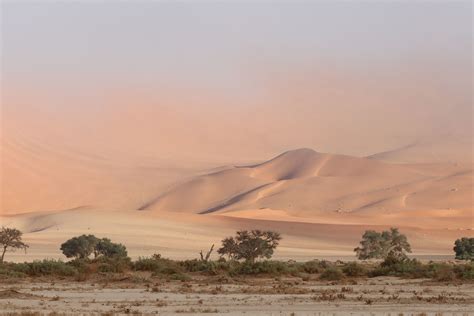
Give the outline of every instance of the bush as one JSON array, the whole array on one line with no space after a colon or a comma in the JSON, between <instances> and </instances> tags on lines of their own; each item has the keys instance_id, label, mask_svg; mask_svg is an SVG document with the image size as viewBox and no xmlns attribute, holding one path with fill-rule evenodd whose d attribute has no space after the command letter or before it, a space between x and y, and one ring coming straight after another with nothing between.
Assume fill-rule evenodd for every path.
<instances>
[{"instance_id":1,"label":"bush","mask_svg":"<svg viewBox=\"0 0 474 316\"><path fill-rule=\"evenodd\" d=\"M118 257L112 258L101 256L91 261L91 264L97 264L97 269L99 272L118 273L122 273L132 268L132 263L130 257Z\"/></svg>"},{"instance_id":2,"label":"bush","mask_svg":"<svg viewBox=\"0 0 474 316\"><path fill-rule=\"evenodd\" d=\"M20 278L25 277L28 275L26 273L21 271L15 270L12 267L18 264L11 263L13 264L7 263L2 263L4 264L0 264L0 276L7 278Z\"/></svg>"},{"instance_id":3,"label":"bush","mask_svg":"<svg viewBox=\"0 0 474 316\"><path fill-rule=\"evenodd\" d=\"M224 263L209 261L205 261L194 259L192 260L186 260L180 263L181 266L188 272L206 272L212 274L217 274L217 269L222 266L225 265L225 261Z\"/></svg>"},{"instance_id":4,"label":"bush","mask_svg":"<svg viewBox=\"0 0 474 316\"><path fill-rule=\"evenodd\" d=\"M161 258L155 257L157 258L139 258L133 265L134 270L139 271L149 271L155 274L170 274L181 273L183 269L179 266L178 262L169 259Z\"/></svg>"},{"instance_id":5,"label":"bush","mask_svg":"<svg viewBox=\"0 0 474 316\"><path fill-rule=\"evenodd\" d=\"M7 266L9 270L17 273L24 274L30 276L47 276L51 275L60 276L72 276L76 274L77 270L73 267L61 261L57 260L44 260L40 261L35 261L28 263L12 263Z\"/></svg>"},{"instance_id":6,"label":"bush","mask_svg":"<svg viewBox=\"0 0 474 316\"><path fill-rule=\"evenodd\" d=\"M320 279L323 280L328 280L333 281L340 280L344 278L344 275L340 269L335 267L331 267L327 269L320 275Z\"/></svg>"},{"instance_id":7,"label":"bush","mask_svg":"<svg viewBox=\"0 0 474 316\"><path fill-rule=\"evenodd\" d=\"M308 261L303 263L301 266L302 273L303 272L310 274L316 274L322 272L324 269L325 268L321 266L321 262L317 260L311 260L313 261Z\"/></svg>"},{"instance_id":8,"label":"bush","mask_svg":"<svg viewBox=\"0 0 474 316\"><path fill-rule=\"evenodd\" d=\"M358 277L367 275L367 270L363 265L356 262L348 262L350 263L346 263L343 267L342 270L346 276L353 277Z\"/></svg>"},{"instance_id":9,"label":"bush","mask_svg":"<svg viewBox=\"0 0 474 316\"><path fill-rule=\"evenodd\" d=\"M389 258L384 261L376 268L367 274L371 277L386 275L389 275L410 278L424 278L429 277L426 266L422 264L422 263L415 259L406 259L394 260L393 258Z\"/></svg>"},{"instance_id":10,"label":"bush","mask_svg":"<svg viewBox=\"0 0 474 316\"><path fill-rule=\"evenodd\" d=\"M278 275L283 274L294 274L298 272L297 266L293 263L289 263L278 261L263 261L259 262L253 262L255 263L248 262L244 262L238 265L234 272L237 274L251 275L264 274Z\"/></svg>"},{"instance_id":11,"label":"bush","mask_svg":"<svg viewBox=\"0 0 474 316\"><path fill-rule=\"evenodd\" d=\"M462 265L458 265L454 266L454 274L455 272L457 278L464 280L474 280L474 264L472 261L471 263Z\"/></svg>"}]
</instances>

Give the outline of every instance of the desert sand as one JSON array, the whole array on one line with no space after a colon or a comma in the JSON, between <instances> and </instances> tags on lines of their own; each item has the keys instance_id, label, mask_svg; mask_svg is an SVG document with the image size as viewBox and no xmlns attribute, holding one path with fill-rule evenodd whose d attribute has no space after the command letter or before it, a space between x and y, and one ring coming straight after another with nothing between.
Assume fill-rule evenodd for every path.
<instances>
[{"instance_id":1,"label":"desert sand","mask_svg":"<svg viewBox=\"0 0 474 316\"><path fill-rule=\"evenodd\" d=\"M283 234L283 242L274 257L282 259L297 259L306 260L317 257L344 258L352 257L361 235L367 229L381 230L395 225L408 235L415 256L449 258L452 254L452 246L455 239L464 236L473 236L473 165L465 162L394 163L383 160L387 154L362 157L323 153L306 148L287 151L269 160L253 163L241 163L222 165L198 162L179 167L180 162L128 159L113 159L72 152L65 147L44 148L39 144L25 144L4 142L2 157L3 179L1 225L20 228L25 233L24 238L31 246L27 254L17 253L9 255L10 259L17 261L46 258L62 258L59 245L72 236L87 233L110 238L126 245L132 258L159 253L170 258L189 258L237 230L245 228L261 228L277 230Z\"/></svg>"}]
</instances>

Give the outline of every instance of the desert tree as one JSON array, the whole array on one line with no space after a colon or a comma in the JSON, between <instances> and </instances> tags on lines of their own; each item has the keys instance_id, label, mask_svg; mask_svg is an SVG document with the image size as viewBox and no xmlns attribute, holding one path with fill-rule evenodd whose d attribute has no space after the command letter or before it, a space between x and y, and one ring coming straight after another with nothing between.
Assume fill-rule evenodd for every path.
<instances>
[{"instance_id":1,"label":"desert tree","mask_svg":"<svg viewBox=\"0 0 474 316\"><path fill-rule=\"evenodd\" d=\"M363 260L375 258L382 258L386 255L384 252L386 248L386 242L382 236L382 234L373 230L368 230L363 234L362 239L359 246L354 249L359 260Z\"/></svg>"},{"instance_id":2,"label":"desert tree","mask_svg":"<svg viewBox=\"0 0 474 316\"><path fill-rule=\"evenodd\" d=\"M474 238L462 237L463 238L455 240L455 245L453 249L455 253L455 258L461 260L474 260Z\"/></svg>"},{"instance_id":3,"label":"desert tree","mask_svg":"<svg viewBox=\"0 0 474 316\"><path fill-rule=\"evenodd\" d=\"M234 260L237 253L238 247L236 240L232 237L227 237L222 240L222 247L217 250L218 254L222 256L227 256L229 260Z\"/></svg>"},{"instance_id":4,"label":"desert tree","mask_svg":"<svg viewBox=\"0 0 474 316\"><path fill-rule=\"evenodd\" d=\"M93 254L95 259L100 256L109 257L127 257L128 254L125 246L121 244L117 243L113 243L110 239L106 238L100 239L93 235L83 235L71 238L61 245L61 249L64 255L69 258L84 259L89 258Z\"/></svg>"},{"instance_id":5,"label":"desert tree","mask_svg":"<svg viewBox=\"0 0 474 316\"><path fill-rule=\"evenodd\" d=\"M393 258L397 260L403 260L408 258L406 253L411 253L411 247L408 241L407 237L399 232L398 228L391 228L387 235L388 235L388 241L389 239L387 256Z\"/></svg>"},{"instance_id":6,"label":"desert tree","mask_svg":"<svg viewBox=\"0 0 474 316\"><path fill-rule=\"evenodd\" d=\"M113 243L110 239L106 238L104 238L99 240L95 247L95 250L98 255L102 255L106 257L127 257L128 254L125 246L119 243Z\"/></svg>"},{"instance_id":7,"label":"desert tree","mask_svg":"<svg viewBox=\"0 0 474 316\"><path fill-rule=\"evenodd\" d=\"M388 231L378 232L371 230L365 232L360 242L360 246L354 249L359 260L374 259L385 259L389 258L397 261L402 260L407 258L406 252L411 252L411 247L408 242L407 237L399 232L398 228L392 228Z\"/></svg>"},{"instance_id":8,"label":"desert tree","mask_svg":"<svg viewBox=\"0 0 474 316\"><path fill-rule=\"evenodd\" d=\"M245 230L237 231L236 236L225 238L222 242L222 246L218 251L219 254L228 256L233 259L239 260L243 259L248 262L255 262L256 259L261 258L271 258L281 239L281 235L279 233L271 231L251 230L252 231Z\"/></svg>"},{"instance_id":9,"label":"desert tree","mask_svg":"<svg viewBox=\"0 0 474 316\"><path fill-rule=\"evenodd\" d=\"M0 247L2 247L2 253L0 259L0 263L3 263L5 254L9 250L14 251L18 249L22 249L26 250L29 246L22 241L22 232L16 228L12 228L2 227L0 234Z\"/></svg>"},{"instance_id":10,"label":"desert tree","mask_svg":"<svg viewBox=\"0 0 474 316\"><path fill-rule=\"evenodd\" d=\"M61 245L60 249L67 258L71 258L82 259L88 258L93 252L96 258L99 254L95 247L99 242L101 240L93 235L82 235L80 236L74 237L68 240Z\"/></svg>"}]
</instances>

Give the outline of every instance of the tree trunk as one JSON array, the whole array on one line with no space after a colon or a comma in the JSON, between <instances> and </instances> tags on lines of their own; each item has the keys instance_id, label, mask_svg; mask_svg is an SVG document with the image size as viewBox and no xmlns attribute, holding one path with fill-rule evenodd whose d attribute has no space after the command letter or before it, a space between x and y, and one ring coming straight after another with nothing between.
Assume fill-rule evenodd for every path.
<instances>
[{"instance_id":1,"label":"tree trunk","mask_svg":"<svg viewBox=\"0 0 474 316\"><path fill-rule=\"evenodd\" d=\"M0 263L3 263L4 259L4 256L7 249L7 246L4 246L2 254L0 259Z\"/></svg>"}]
</instances>

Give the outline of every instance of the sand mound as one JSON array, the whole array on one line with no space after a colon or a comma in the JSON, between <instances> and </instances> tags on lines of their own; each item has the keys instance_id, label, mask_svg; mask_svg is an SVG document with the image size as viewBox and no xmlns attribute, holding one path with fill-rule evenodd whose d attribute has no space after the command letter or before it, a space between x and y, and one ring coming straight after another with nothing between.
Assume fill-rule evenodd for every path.
<instances>
[{"instance_id":1,"label":"sand mound","mask_svg":"<svg viewBox=\"0 0 474 316\"><path fill-rule=\"evenodd\" d=\"M473 191L472 181L473 177L471 166L458 164L404 165L385 163L371 159L321 153L308 149L299 149L286 152L270 160L260 164L236 167L199 177L178 186L145 204L141 209L159 211L174 211L207 214L259 209L265 208L284 211L293 216L316 217L333 213L372 214L412 210L456 209L465 212L469 211L472 205L470 197Z\"/></svg>"}]
</instances>

